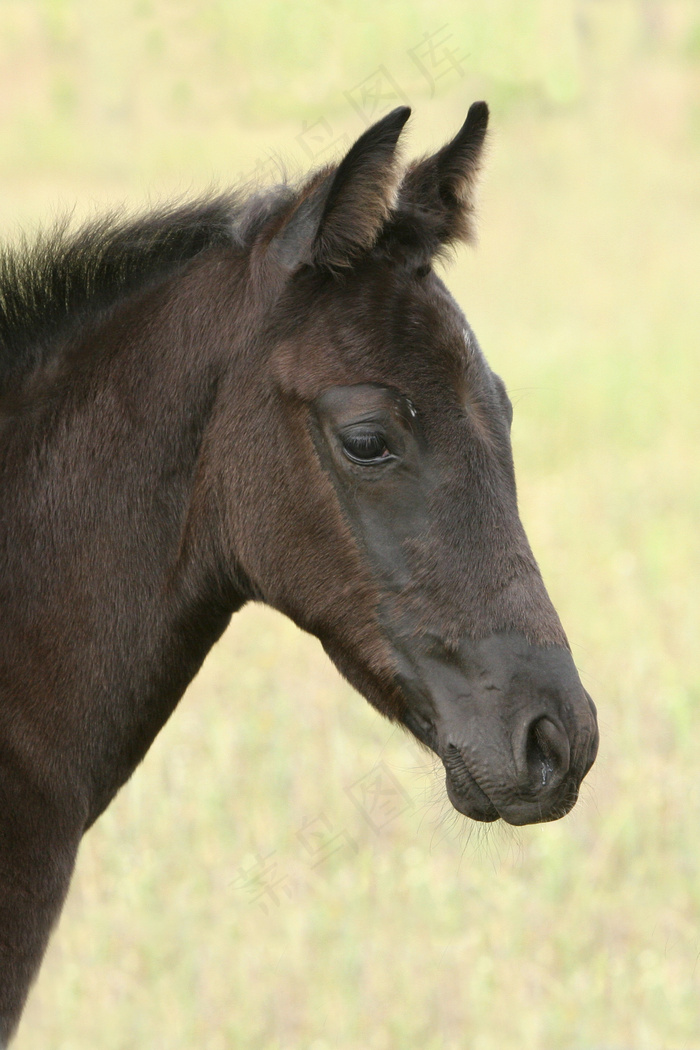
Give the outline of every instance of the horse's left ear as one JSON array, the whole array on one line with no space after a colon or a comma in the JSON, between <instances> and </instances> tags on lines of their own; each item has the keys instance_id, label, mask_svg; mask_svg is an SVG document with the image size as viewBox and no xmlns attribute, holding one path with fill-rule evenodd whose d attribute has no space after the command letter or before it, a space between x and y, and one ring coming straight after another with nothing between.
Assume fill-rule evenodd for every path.
<instances>
[{"instance_id":1,"label":"horse's left ear","mask_svg":"<svg viewBox=\"0 0 700 1050\"><path fill-rule=\"evenodd\" d=\"M397 169L396 146L401 131L410 114L410 107L398 107L366 130L354 144L337 167L317 173L302 189L280 227L271 239L268 249L285 270L292 272L306 263L334 269L347 267L358 254L372 246L394 203L399 176Z\"/></svg>"},{"instance_id":2,"label":"horse's left ear","mask_svg":"<svg viewBox=\"0 0 700 1050\"><path fill-rule=\"evenodd\" d=\"M400 204L417 209L431 231L433 243L427 247L436 252L440 246L462 241L471 241L474 236L474 189L479 171L489 114L488 106L483 100L470 105L465 123L454 139L436 153L412 164L402 182L399 193Z\"/></svg>"}]
</instances>

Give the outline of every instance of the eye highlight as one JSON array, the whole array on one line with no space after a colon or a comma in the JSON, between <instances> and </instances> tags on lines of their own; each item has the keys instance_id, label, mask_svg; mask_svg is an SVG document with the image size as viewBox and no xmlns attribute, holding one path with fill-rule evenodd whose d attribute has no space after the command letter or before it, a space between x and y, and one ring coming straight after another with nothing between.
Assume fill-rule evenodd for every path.
<instances>
[{"instance_id":1,"label":"eye highlight","mask_svg":"<svg viewBox=\"0 0 700 1050\"><path fill-rule=\"evenodd\" d=\"M384 435L380 432L369 430L358 430L343 434L341 438L343 451L347 458L356 463L367 465L383 462L394 458L387 445Z\"/></svg>"}]
</instances>

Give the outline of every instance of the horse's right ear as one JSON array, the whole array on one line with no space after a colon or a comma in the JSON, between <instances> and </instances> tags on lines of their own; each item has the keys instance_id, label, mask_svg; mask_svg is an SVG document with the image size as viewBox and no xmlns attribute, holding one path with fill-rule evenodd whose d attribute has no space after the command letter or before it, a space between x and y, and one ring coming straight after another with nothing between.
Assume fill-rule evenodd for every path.
<instances>
[{"instance_id":1,"label":"horse's right ear","mask_svg":"<svg viewBox=\"0 0 700 1050\"><path fill-rule=\"evenodd\" d=\"M462 241L471 241L474 236L474 189L479 170L488 123L489 111L485 101L477 101L470 106L465 122L456 136L436 153L412 164L404 177L399 193L400 204L415 210L421 216L429 243L425 246L431 251L438 251L443 246Z\"/></svg>"},{"instance_id":2,"label":"horse's right ear","mask_svg":"<svg viewBox=\"0 0 700 1050\"><path fill-rule=\"evenodd\" d=\"M286 271L291 272L306 264L335 269L347 268L356 256L373 245L394 204L399 176L397 168L396 145L402 129L410 114L410 107L399 107L373 125L362 134L339 164L316 174L301 190L268 245L270 254Z\"/></svg>"}]
</instances>

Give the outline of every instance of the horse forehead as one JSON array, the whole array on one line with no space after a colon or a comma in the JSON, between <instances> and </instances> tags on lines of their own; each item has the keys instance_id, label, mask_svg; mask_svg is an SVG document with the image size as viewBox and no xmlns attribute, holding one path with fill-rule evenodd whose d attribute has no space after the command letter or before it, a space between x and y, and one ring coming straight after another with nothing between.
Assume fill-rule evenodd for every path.
<instances>
[{"instance_id":1,"label":"horse forehead","mask_svg":"<svg viewBox=\"0 0 700 1050\"><path fill-rule=\"evenodd\" d=\"M372 345L373 352L380 355L384 352L387 362L408 365L419 363L422 372L429 361L443 370L446 366L455 379L462 374L477 346L465 317L457 303L442 281L434 276L428 281L418 280L405 273L390 273L362 283L357 290L356 308L349 313L349 337L358 336L361 343Z\"/></svg>"},{"instance_id":2,"label":"horse forehead","mask_svg":"<svg viewBox=\"0 0 700 1050\"><path fill-rule=\"evenodd\" d=\"M482 356L464 314L439 277L427 283L387 270L350 277L347 282L325 287L318 296L305 297L306 311L294 310L294 320L275 349L273 370L283 390L294 391L305 400L312 400L328 386L372 382L387 384L421 401L427 394L431 402L450 403L464 400L463 389L484 366Z\"/></svg>"}]
</instances>

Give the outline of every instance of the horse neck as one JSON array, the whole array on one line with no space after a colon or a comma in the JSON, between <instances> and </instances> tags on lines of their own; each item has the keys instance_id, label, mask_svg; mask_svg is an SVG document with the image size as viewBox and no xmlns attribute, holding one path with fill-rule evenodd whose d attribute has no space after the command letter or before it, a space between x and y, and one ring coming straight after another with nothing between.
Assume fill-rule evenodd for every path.
<instances>
[{"instance_id":1,"label":"horse neck","mask_svg":"<svg viewBox=\"0 0 700 1050\"><path fill-rule=\"evenodd\" d=\"M0 524L12 522L12 544L0 541L0 619L4 624L0 658L21 718L21 695L29 690L42 697L44 728L61 741L64 758L89 785L91 820L97 816L142 757L233 612L247 597L217 549L217 510L208 494L205 451L221 378L220 346L235 354L235 316L230 332L221 330L227 314L218 301L206 301L207 274L189 274L117 312L93 334L81 353L96 353L94 368L86 367L63 399L19 423L0 466L5 511ZM95 728L86 740L84 726Z\"/></svg>"}]
</instances>

